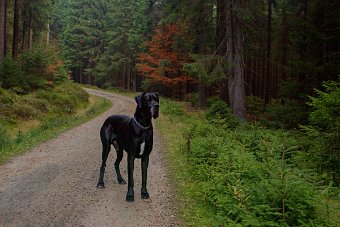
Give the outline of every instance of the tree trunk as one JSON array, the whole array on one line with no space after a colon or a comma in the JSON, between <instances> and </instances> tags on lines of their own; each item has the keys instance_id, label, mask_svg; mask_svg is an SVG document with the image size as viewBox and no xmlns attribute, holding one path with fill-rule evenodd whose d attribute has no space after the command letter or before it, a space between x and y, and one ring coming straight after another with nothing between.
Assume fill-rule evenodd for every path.
<instances>
[{"instance_id":1,"label":"tree trunk","mask_svg":"<svg viewBox=\"0 0 340 227\"><path fill-rule=\"evenodd\" d=\"M198 26L198 34L199 38L198 49L199 54L206 54L207 50L207 27L206 18L207 10L205 6L205 1L201 0L199 2L199 7ZM203 83L203 81L199 81L199 87L198 85L199 93L199 104L201 109L205 108L206 104L206 91L205 86Z\"/></svg>"},{"instance_id":2,"label":"tree trunk","mask_svg":"<svg viewBox=\"0 0 340 227\"><path fill-rule=\"evenodd\" d=\"M26 35L27 24L26 19L23 20L22 31L22 38L21 51L23 51L25 49Z\"/></svg>"},{"instance_id":3,"label":"tree trunk","mask_svg":"<svg viewBox=\"0 0 340 227\"><path fill-rule=\"evenodd\" d=\"M48 22L47 27L46 41L46 45L48 46L50 41L50 25Z\"/></svg>"},{"instance_id":4,"label":"tree trunk","mask_svg":"<svg viewBox=\"0 0 340 227\"><path fill-rule=\"evenodd\" d=\"M242 12L243 6L243 1L235 1L233 6L230 0L227 3L227 7L228 11L227 14L228 21L227 19L226 30L228 35L227 40L227 59L229 67L228 68L228 86L229 98L230 106L232 107L234 115L241 119L246 120L245 92L244 79L244 65L243 58L244 54L243 31L241 25L242 24L240 12Z\"/></svg>"},{"instance_id":5,"label":"tree trunk","mask_svg":"<svg viewBox=\"0 0 340 227\"><path fill-rule=\"evenodd\" d=\"M272 25L272 0L268 0L268 19L267 24L268 22L267 31L267 46L266 65L266 80L265 99L265 105L270 104L271 102L272 92L272 79L271 60L271 45L272 39L271 41Z\"/></svg>"},{"instance_id":6,"label":"tree trunk","mask_svg":"<svg viewBox=\"0 0 340 227\"><path fill-rule=\"evenodd\" d=\"M129 59L127 63L127 90L131 90L131 60Z\"/></svg>"},{"instance_id":7,"label":"tree trunk","mask_svg":"<svg viewBox=\"0 0 340 227\"><path fill-rule=\"evenodd\" d=\"M219 55L224 56L226 53L226 10L227 10L226 6L226 1L224 0L217 0L217 11L216 22L217 26L216 27L216 53Z\"/></svg>"},{"instance_id":8,"label":"tree trunk","mask_svg":"<svg viewBox=\"0 0 340 227\"><path fill-rule=\"evenodd\" d=\"M6 26L7 14L6 16L7 8L7 0L0 0L0 61L4 56L5 58L6 52L6 35L7 37L6 30Z\"/></svg>"},{"instance_id":9,"label":"tree trunk","mask_svg":"<svg viewBox=\"0 0 340 227\"><path fill-rule=\"evenodd\" d=\"M283 18L282 25L283 27L281 36L282 48L281 68L281 78L283 81L287 81L286 66L287 68L288 59L287 61L288 41L288 30L287 19L287 15L285 9L283 11Z\"/></svg>"},{"instance_id":10,"label":"tree trunk","mask_svg":"<svg viewBox=\"0 0 340 227\"><path fill-rule=\"evenodd\" d=\"M216 32L216 53L219 55L224 56L226 55L227 47L227 40L226 27L227 17L226 19L227 13L227 5L225 0L217 0L217 18L216 25L217 23ZM222 80L219 87L219 95L220 99L228 103L229 103L228 90L228 82L227 78L223 79Z\"/></svg>"},{"instance_id":11,"label":"tree trunk","mask_svg":"<svg viewBox=\"0 0 340 227\"><path fill-rule=\"evenodd\" d=\"M83 84L83 69L82 62L79 69L79 83L82 84Z\"/></svg>"},{"instance_id":12,"label":"tree trunk","mask_svg":"<svg viewBox=\"0 0 340 227\"><path fill-rule=\"evenodd\" d=\"M19 7L18 0L14 0L14 12L13 29L13 42L12 57L15 58L17 57L18 53L18 49L19 31Z\"/></svg>"},{"instance_id":13,"label":"tree trunk","mask_svg":"<svg viewBox=\"0 0 340 227\"><path fill-rule=\"evenodd\" d=\"M31 49L33 45L33 19L32 6L30 6L29 15L29 26L28 30L29 28L28 39L29 39L28 42L28 49Z\"/></svg>"},{"instance_id":14,"label":"tree trunk","mask_svg":"<svg viewBox=\"0 0 340 227\"><path fill-rule=\"evenodd\" d=\"M133 91L136 92L137 90L137 73L135 69L136 69L135 59L132 59L132 67L131 65L132 71L132 81Z\"/></svg>"}]
</instances>

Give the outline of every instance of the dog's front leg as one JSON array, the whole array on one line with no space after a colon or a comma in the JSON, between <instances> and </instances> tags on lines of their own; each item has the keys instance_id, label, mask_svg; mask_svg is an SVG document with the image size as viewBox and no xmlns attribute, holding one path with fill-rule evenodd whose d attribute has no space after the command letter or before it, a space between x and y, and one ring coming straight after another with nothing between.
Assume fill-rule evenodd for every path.
<instances>
[{"instance_id":1,"label":"dog's front leg","mask_svg":"<svg viewBox=\"0 0 340 227\"><path fill-rule=\"evenodd\" d=\"M147 185L147 170L149 162L149 155L144 155L141 160L142 174L142 180L141 197L143 199L149 199L149 194L146 187Z\"/></svg>"},{"instance_id":2,"label":"dog's front leg","mask_svg":"<svg viewBox=\"0 0 340 227\"><path fill-rule=\"evenodd\" d=\"M129 154L128 154L128 191L126 195L126 201L129 202L133 202L134 200L134 189L133 191L134 183L133 175L134 167L134 161L135 157L133 155Z\"/></svg>"}]
</instances>

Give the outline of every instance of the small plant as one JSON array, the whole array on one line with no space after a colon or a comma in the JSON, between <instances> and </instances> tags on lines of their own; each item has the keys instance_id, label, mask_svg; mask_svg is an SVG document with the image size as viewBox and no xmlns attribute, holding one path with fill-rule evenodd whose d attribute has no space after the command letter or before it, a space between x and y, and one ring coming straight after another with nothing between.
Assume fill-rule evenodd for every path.
<instances>
[{"instance_id":1,"label":"small plant","mask_svg":"<svg viewBox=\"0 0 340 227\"><path fill-rule=\"evenodd\" d=\"M232 110L228 107L226 103L221 100L217 99L213 100L210 100L209 104L210 106L206 112L206 117L210 122L218 124L222 126L231 127L229 128L234 128L240 123L238 119L233 115Z\"/></svg>"}]
</instances>

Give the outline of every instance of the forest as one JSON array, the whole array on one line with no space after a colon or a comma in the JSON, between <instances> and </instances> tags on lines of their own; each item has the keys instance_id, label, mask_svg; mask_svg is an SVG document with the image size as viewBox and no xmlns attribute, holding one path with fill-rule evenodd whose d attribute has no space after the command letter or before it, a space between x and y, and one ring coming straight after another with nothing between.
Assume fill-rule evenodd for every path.
<instances>
[{"instance_id":1,"label":"forest","mask_svg":"<svg viewBox=\"0 0 340 227\"><path fill-rule=\"evenodd\" d=\"M71 80L83 85L94 86L104 89L157 92L164 97L164 116L168 117L167 127L182 121L181 144L173 145L173 149L179 152L169 156L181 173L176 180L190 179L178 188L184 191L182 196L195 202L198 208L192 211L184 205L187 225L197 226L237 226L289 226L308 225L335 226L339 224L340 144L340 2L334 0L110 0L0 0L0 121L3 125L6 117L16 114L18 120L33 117L15 109L14 101L19 97L34 94L48 95L43 92ZM84 98L85 93L78 96L62 97L70 106L70 113ZM255 187L256 183L251 178L257 179L261 188L268 188L265 192ZM45 108L40 102L34 101L37 108ZM181 170L189 160L190 168ZM206 180L217 188L201 183ZM0 128L0 140L6 132ZM202 216L209 207L208 217ZM183 160L177 161L175 157L183 156ZM231 164L225 170L221 170L227 163ZM229 145L224 138L232 139ZM35 112L27 106L27 112ZM198 198L207 198L200 203ZM241 167L244 163L252 167ZM164 127L165 121L159 127Z\"/></svg>"}]
</instances>

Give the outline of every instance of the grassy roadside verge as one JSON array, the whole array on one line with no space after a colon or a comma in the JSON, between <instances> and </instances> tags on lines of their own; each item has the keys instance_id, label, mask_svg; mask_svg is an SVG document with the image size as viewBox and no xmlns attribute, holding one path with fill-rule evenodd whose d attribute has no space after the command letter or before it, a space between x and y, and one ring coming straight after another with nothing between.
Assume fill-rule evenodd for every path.
<instances>
[{"instance_id":1,"label":"grassy roadside verge","mask_svg":"<svg viewBox=\"0 0 340 227\"><path fill-rule=\"evenodd\" d=\"M66 84L66 90L62 90L57 95L51 91L50 92L42 91L40 95L52 102L56 102L56 106L46 106L46 112L42 114L41 113L31 116L27 119L16 119L11 122L7 119L1 123L5 126L0 133L0 164L14 156L22 153L34 147L43 142L55 137L69 129L79 125L99 115L109 109L112 105L112 103L104 98L90 95L87 101L81 104L70 104L69 96L64 95L70 91ZM24 98L36 102L35 96L38 94L34 94ZM17 102L21 102L22 96L11 105L14 106ZM75 90L82 90L79 85ZM41 105L45 105L42 102Z\"/></svg>"},{"instance_id":2,"label":"grassy roadside verge","mask_svg":"<svg viewBox=\"0 0 340 227\"><path fill-rule=\"evenodd\" d=\"M161 110L162 116L155 122L165 140L172 176L172 180L176 186L176 191L181 208L180 219L182 226L336 226L340 223L339 188L332 186L327 176L319 175L316 170L310 169L305 155L307 151L304 145L308 142L300 132L269 129L256 124L238 123L231 119L207 119L204 113L187 113L180 103L162 99Z\"/></svg>"}]
</instances>

